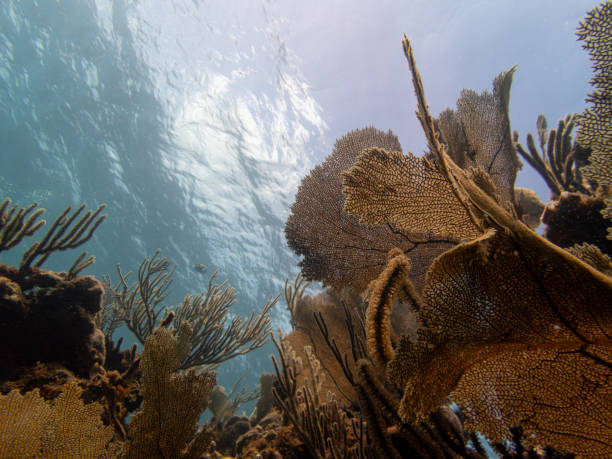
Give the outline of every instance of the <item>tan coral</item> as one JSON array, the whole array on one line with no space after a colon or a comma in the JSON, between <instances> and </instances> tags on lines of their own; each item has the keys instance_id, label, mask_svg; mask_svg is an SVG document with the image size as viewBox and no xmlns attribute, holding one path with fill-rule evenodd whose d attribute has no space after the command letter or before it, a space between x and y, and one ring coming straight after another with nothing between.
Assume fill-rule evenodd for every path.
<instances>
[{"instance_id":1,"label":"tan coral","mask_svg":"<svg viewBox=\"0 0 612 459\"><path fill-rule=\"evenodd\" d=\"M606 206L602 213L608 219L612 218L612 124L610 113L612 106L612 52L612 2L606 1L589 12L578 28L577 33L578 37L583 43L583 47L588 51L592 62L595 75L591 82L594 90L587 96L587 101L590 105L584 112L577 117L578 131L578 141L582 146L590 148L592 152L589 158L590 164L582 169L586 178L595 182L606 189ZM612 228L609 228L608 238L612 240Z\"/></svg>"},{"instance_id":2,"label":"tan coral","mask_svg":"<svg viewBox=\"0 0 612 459\"><path fill-rule=\"evenodd\" d=\"M600 455L610 451L612 428L602 425L612 412L608 387L612 325L612 279L536 234L518 220L516 212L494 193L487 181L458 166L438 141L409 43L405 40L405 48L412 72L419 103L419 117L426 133L436 167L470 220L480 229L478 235L437 257L428 272L419 315L424 325L416 343L404 336L396 349L389 350L388 313L378 313L377 306L391 304L399 289L380 287L369 316L376 318L367 329L369 341L386 344L372 351L374 355L385 356L393 352L388 368L390 379L404 392L399 412L405 422L422 419L450 397L467 406L471 425L500 440L509 427L521 421L533 440L581 453L594 452ZM376 152L378 156L384 155L394 177L393 167L403 158L387 152ZM380 186L379 192L402 190L399 184L392 187ZM390 261L388 272L392 272L400 260L400 255ZM589 415L583 407L597 407L597 414ZM388 215L393 215L398 205L391 201ZM389 276L379 276L380 285L387 285ZM484 393L489 397L485 403L478 404ZM575 390L588 380L587 388ZM511 374L525 375L517 380ZM565 377L546 377L553 374ZM382 168L377 177L384 175Z\"/></svg>"},{"instance_id":3,"label":"tan coral","mask_svg":"<svg viewBox=\"0 0 612 459\"><path fill-rule=\"evenodd\" d=\"M356 368L350 354L351 342L345 322L345 314L342 307L342 300L351 308L364 307L357 295L346 292L332 296L328 293L324 292L314 297L304 296L299 302L295 318L295 330L286 336L287 342L302 361L304 369L298 375L298 386L304 385L306 379L313 380L313 375L306 364L308 358L305 348L310 347L322 365L322 373L325 377L321 385L320 392L324 397L329 393L335 394L337 399L347 406L357 399L355 391L349 381L344 377L342 369L338 362L329 349L316 323L315 314L321 314L327 325L330 335L335 341L339 349L347 353L347 357L352 368Z\"/></svg>"},{"instance_id":4,"label":"tan coral","mask_svg":"<svg viewBox=\"0 0 612 459\"><path fill-rule=\"evenodd\" d=\"M392 329L390 321L391 312L395 298L407 281L410 268L410 261L402 254L392 257L385 269L378 278L371 293L366 315L366 323L367 345L369 356L377 363L385 366L394 356L391 337Z\"/></svg>"},{"instance_id":5,"label":"tan coral","mask_svg":"<svg viewBox=\"0 0 612 459\"><path fill-rule=\"evenodd\" d=\"M113 436L112 428L103 425L101 420L102 408L98 403L84 404L80 397L81 391L76 383L72 383L64 386L61 394L52 402L46 402L40 396L37 389L22 396L16 389L6 396L0 396L0 457L113 457L118 451L116 446L109 443Z\"/></svg>"},{"instance_id":6,"label":"tan coral","mask_svg":"<svg viewBox=\"0 0 612 459\"><path fill-rule=\"evenodd\" d=\"M344 208L349 213L360 216L360 222L379 225L390 223L406 231L416 233L432 233L440 237L468 238L480 235L480 230L473 224L465 210L457 199L450 184L434 163L424 158L419 158L411 154L404 155L400 152L387 151L379 148L371 148L364 151L350 170L343 175L343 192L347 197Z\"/></svg>"},{"instance_id":7,"label":"tan coral","mask_svg":"<svg viewBox=\"0 0 612 459\"><path fill-rule=\"evenodd\" d=\"M505 205L514 205L513 186L520 165L512 141L509 117L509 96L512 79L516 66L507 71L503 72L494 79L492 92L486 91L480 94L472 90L463 90L457 104L457 111L448 110L441 114L438 123L443 139L448 144L450 157L463 169L476 168L483 170L490 176L495 186L498 200Z\"/></svg>"},{"instance_id":8,"label":"tan coral","mask_svg":"<svg viewBox=\"0 0 612 459\"><path fill-rule=\"evenodd\" d=\"M210 433L204 428L197 429L198 420L208 403L209 396L215 384L216 379L213 373L200 373L194 369L180 370L181 363L190 350L189 341L193 330L185 323L177 339L164 327L160 327L147 339L140 363L143 377L143 403L141 411L132 418L129 430L130 441L126 445L126 457L176 457L193 458L200 457L208 446L211 439Z\"/></svg>"},{"instance_id":9,"label":"tan coral","mask_svg":"<svg viewBox=\"0 0 612 459\"><path fill-rule=\"evenodd\" d=\"M417 288L421 287L427 268L436 256L457 243L455 237L433 238L426 232L420 233L410 232L385 225L381 226L361 224L356 216L350 215L343 209L345 198L342 193L342 173L351 168L359 155L365 148L376 147L391 151L402 151L396 135L369 127L349 132L337 141L333 152L321 165L314 168L302 181L285 228L285 233L289 247L297 254L304 257L300 264L307 279L322 281L325 285L339 287L349 286L361 291L381 272L385 265L387 252L397 246L410 256L413 266L410 277Z\"/></svg>"}]
</instances>

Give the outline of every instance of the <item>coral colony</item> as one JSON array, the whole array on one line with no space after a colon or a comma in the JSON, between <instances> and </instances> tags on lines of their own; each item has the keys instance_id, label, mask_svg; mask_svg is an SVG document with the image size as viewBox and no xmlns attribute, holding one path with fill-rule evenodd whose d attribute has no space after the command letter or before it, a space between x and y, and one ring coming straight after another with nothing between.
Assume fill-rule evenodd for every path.
<instances>
[{"instance_id":1,"label":"coral colony","mask_svg":"<svg viewBox=\"0 0 612 459\"><path fill-rule=\"evenodd\" d=\"M610 220L612 211L612 4L609 0L587 14L576 33L591 57L595 74L586 112L566 116L551 130L544 115L537 119L537 139L527 134L525 148L511 131L508 107L514 68L495 77L492 92L463 91L455 107L431 117L410 41L402 40L418 103L417 113L429 145L424 157L403 152L395 135L370 127L354 130L338 140L331 155L303 179L285 227L288 244L301 258L302 273L284 289L293 332L271 336L279 355L272 357L276 374L262 374L257 392L226 392L216 385L216 366L261 346L271 337L269 313L277 298L248 318L227 318L235 299L234 289L211 274L207 290L170 309L165 303L175 270L159 251L142 262L134 277L118 268L116 281L79 274L94 261L83 252L66 272L52 272L41 267L50 255L86 244L104 219L103 206L93 211L65 209L41 238L25 250L19 266L0 265L0 339L3 352L0 370L0 457L294 458L509 457L612 457L612 276ZM45 223L36 204L22 209L7 199L0 204L0 251L6 251L40 234ZM544 207L532 191L513 186L522 159L537 171L551 189L551 202ZM123 350L112 334L124 325L142 345ZM235 415L241 402L258 399L251 417ZM311 280L321 281L327 289L314 297L303 293ZM198 422L207 407L213 420ZM543 237L533 231L544 222Z\"/></svg>"}]
</instances>

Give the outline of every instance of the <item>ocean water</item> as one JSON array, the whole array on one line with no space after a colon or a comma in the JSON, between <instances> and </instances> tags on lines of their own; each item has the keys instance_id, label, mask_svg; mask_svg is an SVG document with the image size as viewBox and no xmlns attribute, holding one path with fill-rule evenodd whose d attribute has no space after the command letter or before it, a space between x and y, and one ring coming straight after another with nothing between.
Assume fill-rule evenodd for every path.
<instances>
[{"instance_id":1,"label":"ocean water","mask_svg":"<svg viewBox=\"0 0 612 459\"><path fill-rule=\"evenodd\" d=\"M21 206L38 201L51 221L67 205L87 204L90 209L106 202L108 217L84 249L96 256L96 264L84 272L93 275L114 274L117 262L126 270L135 270L142 259L159 248L177 268L169 304L179 303L184 295L202 292L214 268L238 290L236 314L247 315L262 308L268 298L281 292L285 278L296 275L298 260L286 246L282 229L300 179L330 152L335 139L349 130L369 125L396 131L405 151L422 152L426 145L414 113L416 106L400 41L404 31L411 37L433 114L455 104L461 88L489 89L494 76L518 63L511 98L511 122L522 138L534 131L537 114L545 113L551 126L566 113L583 111L590 73L588 58L574 39L575 26L596 1L416 1L405 2L258 0L203 1L193 0L0 0L0 198L8 197ZM237 376L248 370L253 377L270 368L271 345L220 367L220 383L230 387ZM517 184L536 189L544 201L548 198L544 184L525 165ZM63 271L78 252L54 254L44 266ZM272 312L275 327L289 328L283 298ZM20 248L1 254L1 263L19 263ZM191 267L203 262L210 269L202 275Z\"/></svg>"}]
</instances>

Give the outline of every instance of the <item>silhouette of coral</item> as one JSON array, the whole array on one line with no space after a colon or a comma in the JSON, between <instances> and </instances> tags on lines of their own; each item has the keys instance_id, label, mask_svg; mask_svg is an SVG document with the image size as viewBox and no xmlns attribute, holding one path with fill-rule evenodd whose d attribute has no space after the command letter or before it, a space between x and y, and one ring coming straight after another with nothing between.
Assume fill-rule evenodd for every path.
<instances>
[{"instance_id":1,"label":"silhouette of coral","mask_svg":"<svg viewBox=\"0 0 612 459\"><path fill-rule=\"evenodd\" d=\"M182 365L183 369L204 365L213 366L260 347L267 341L270 328L269 312L276 303L278 296L268 301L259 314L252 313L246 320L237 316L226 326L227 316L236 296L233 288L226 281L220 284L214 283L218 272L214 272L209 279L208 290L196 296L187 295L181 304L169 312L163 302L168 295L174 273L169 261L157 250L151 258L145 258L141 263L138 270L138 281L128 285L128 279L131 273L124 274L119 265L117 268L120 279L119 283L114 287L110 281L106 283L111 290L112 305L106 307L112 310L105 312L106 319L98 318L101 324L104 319L109 325L118 318L123 321L142 344L162 322L177 335L182 325L187 323L192 328L190 353L186 355Z\"/></svg>"},{"instance_id":2,"label":"silhouette of coral","mask_svg":"<svg viewBox=\"0 0 612 459\"><path fill-rule=\"evenodd\" d=\"M590 194L591 190L589 184L583 179L580 167L584 165L589 152L577 142L572 142L572 132L576 116L570 114L559 121L556 129L547 130L548 124L545 115L538 115L537 126L539 142L542 153L538 150L532 134L527 134L527 142L528 152L517 140L519 134L515 131L514 135L517 152L537 171L544 180L551 191L551 199L557 200L563 191Z\"/></svg>"},{"instance_id":3,"label":"silhouette of coral","mask_svg":"<svg viewBox=\"0 0 612 459\"><path fill-rule=\"evenodd\" d=\"M584 147L578 142L573 142L571 134L576 116L569 115L559 121L557 129L547 130L547 119L541 114L537 122L540 147L545 154L539 152L532 135L528 134L527 139L528 153L520 143L515 143L518 152L544 179L551 191L551 202L547 205L541 219L546 225L544 233L547 239L562 247L567 247L584 242L594 244L606 253L612 253L612 245L606 237L609 222L601 215L606 205L601 191L594 188L582 175L581 168L585 163L590 150ZM587 172L587 176L593 181L594 177ZM515 131L515 139L519 135ZM589 171L588 166L584 170Z\"/></svg>"},{"instance_id":4,"label":"silhouette of coral","mask_svg":"<svg viewBox=\"0 0 612 459\"><path fill-rule=\"evenodd\" d=\"M107 205L101 205L94 211L88 211L76 220L86 206L82 204L70 215L71 207L67 207L57 218L40 241L34 242L23 254L20 266L20 271L24 271L31 266L39 269L52 253L78 247L88 241L98 227L105 219L107 215L99 215ZM33 210L39 205L35 203L25 209L15 206L10 207L10 199L5 199L0 205L0 251L9 249L19 244L25 236L31 236L47 222L36 219L46 211L42 209ZM86 258L86 251L77 258L68 271L68 277L74 277L82 270L94 262L94 257Z\"/></svg>"},{"instance_id":5,"label":"silhouette of coral","mask_svg":"<svg viewBox=\"0 0 612 459\"><path fill-rule=\"evenodd\" d=\"M600 197L579 193L562 192L557 201L549 202L542 216L542 220L546 225L544 234L547 239L561 247L567 248L575 244L588 243L595 245L604 253L612 256L612 241L606 238L608 222L602 214L606 204Z\"/></svg>"},{"instance_id":6,"label":"silhouette of coral","mask_svg":"<svg viewBox=\"0 0 612 459\"><path fill-rule=\"evenodd\" d=\"M111 291L110 295L112 299L110 310L106 315L111 317L106 320L112 323L115 319L111 316L121 319L142 345L158 326L165 309L163 302L169 294L169 289L172 283L175 268L170 268L170 263L167 258L159 256L161 250L157 249L151 258L145 258L139 266L137 274L137 281L131 284L127 284L131 272L123 274L121 267L117 264L117 270L120 280L116 287L111 282L107 281L107 286Z\"/></svg>"}]
</instances>

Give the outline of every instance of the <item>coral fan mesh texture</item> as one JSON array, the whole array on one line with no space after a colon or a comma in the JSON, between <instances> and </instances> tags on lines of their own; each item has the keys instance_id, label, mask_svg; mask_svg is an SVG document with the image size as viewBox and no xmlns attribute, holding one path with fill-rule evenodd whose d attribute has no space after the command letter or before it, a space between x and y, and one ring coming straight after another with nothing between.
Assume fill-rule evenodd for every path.
<instances>
[{"instance_id":1,"label":"coral fan mesh texture","mask_svg":"<svg viewBox=\"0 0 612 459\"><path fill-rule=\"evenodd\" d=\"M590 81L595 90L589 94L586 100L591 106L576 118L579 126L578 141L581 145L591 148L592 152L589 158L590 164L582 169L585 176L603 186L612 187L612 2L608 1L591 11L577 29L577 37L583 41L583 47L588 51L596 76ZM609 193L606 202L607 206L602 213L608 218L612 218L612 197Z\"/></svg>"},{"instance_id":2,"label":"coral fan mesh texture","mask_svg":"<svg viewBox=\"0 0 612 459\"><path fill-rule=\"evenodd\" d=\"M592 359L575 352L543 350L499 354L489 359L485 365L480 365L467 371L462 378L453 395L455 401L465 408L469 426L475 426L490 438L502 438L506 435L504 429L512 423L521 423L526 431L535 432L538 437L527 440L529 444L534 445L543 443L580 454L584 457L609 457L612 443L611 424L612 414L610 380L610 372L603 365L594 365ZM589 346L588 351L608 362L612 361L612 353L608 347ZM478 398L473 395L476 389L479 394Z\"/></svg>"},{"instance_id":3,"label":"coral fan mesh texture","mask_svg":"<svg viewBox=\"0 0 612 459\"><path fill-rule=\"evenodd\" d=\"M411 154L405 155L400 152L391 152L378 148L370 148L361 155L352 169L344 175L344 192L347 197L345 208L347 212L360 216L363 223L378 224L393 223L405 231L427 233L458 238L468 238L478 236L481 232L471 221L465 209L458 200L448 180L438 169L434 163L424 158L418 158Z\"/></svg>"},{"instance_id":4,"label":"coral fan mesh texture","mask_svg":"<svg viewBox=\"0 0 612 459\"><path fill-rule=\"evenodd\" d=\"M405 389L400 411L406 420L412 416L423 417L442 403L448 394L473 413L468 419L472 427L500 439L505 428L528 421L540 444L550 444L576 452L611 448L612 399L610 389L609 357L600 345L609 346L612 333L612 281L569 256L563 251L535 235L530 239L518 239L509 233L490 230L478 239L463 244L437 258L428 274L420 316L429 327L421 331L417 344L404 337L389 367L391 380ZM570 419L581 423L580 429L590 433L577 444L573 436L562 436ZM488 399L481 401L486 392Z\"/></svg>"},{"instance_id":5,"label":"coral fan mesh texture","mask_svg":"<svg viewBox=\"0 0 612 459\"><path fill-rule=\"evenodd\" d=\"M352 167L359 154L366 148L376 147L391 151L401 151L401 147L395 135L369 127L350 132L338 140L332 153L322 164L314 168L302 181L285 228L285 232L288 243L295 253L304 257L300 265L306 278L323 281L326 285L341 287L347 285L362 291L382 270L386 263L386 253L394 247L398 247L408 254L414 262L410 277L417 286L421 285L427 268L436 256L453 246L455 242L451 239L440 241L430 241L431 237L426 234L403 232L387 226L362 225L356 216L350 215L343 210L345 198L342 193L342 173Z\"/></svg>"},{"instance_id":6,"label":"coral fan mesh texture","mask_svg":"<svg viewBox=\"0 0 612 459\"><path fill-rule=\"evenodd\" d=\"M199 457L206 447L209 440L204 432L195 433L199 417L206 407L216 380L214 373L200 373L193 369L180 371L181 363L191 350L189 341L193 332L188 324L183 324L177 340L168 329L160 327L147 339L140 364L143 376L143 406L141 411L135 415L130 424L130 441L127 448L127 458L150 457Z\"/></svg>"},{"instance_id":7,"label":"coral fan mesh texture","mask_svg":"<svg viewBox=\"0 0 612 459\"><path fill-rule=\"evenodd\" d=\"M52 402L45 402L37 390L21 395L17 389L4 396L0 396L0 457L103 457L108 443L112 437L112 428L101 423L102 407L96 403L84 404L80 397L81 390L75 383L64 386L63 392Z\"/></svg>"},{"instance_id":8,"label":"coral fan mesh texture","mask_svg":"<svg viewBox=\"0 0 612 459\"><path fill-rule=\"evenodd\" d=\"M463 90L461 96L457 102L457 111L448 109L441 113L436 123L442 135L442 140L449 146L449 154L458 166L466 170L470 168L479 168L489 175L496 189L496 194L500 203L514 203L513 190L517 172L520 166L512 141L508 111L510 90L514 68L497 76L493 83L493 92L485 91L480 94L472 90Z\"/></svg>"}]
</instances>

